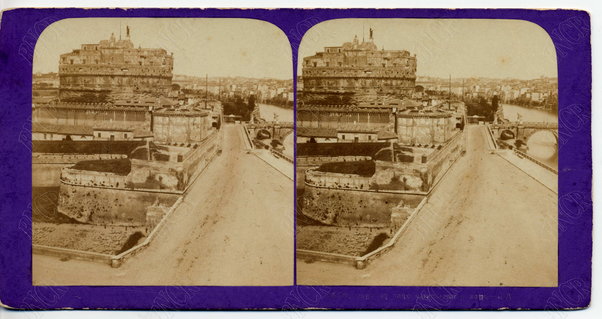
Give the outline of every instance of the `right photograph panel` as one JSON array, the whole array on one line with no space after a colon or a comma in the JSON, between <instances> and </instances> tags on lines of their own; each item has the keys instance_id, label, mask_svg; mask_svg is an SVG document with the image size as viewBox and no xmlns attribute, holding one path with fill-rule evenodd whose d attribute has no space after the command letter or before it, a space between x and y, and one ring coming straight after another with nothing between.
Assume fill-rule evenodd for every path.
<instances>
[{"instance_id":1,"label":"right photograph panel","mask_svg":"<svg viewBox=\"0 0 602 319\"><path fill-rule=\"evenodd\" d=\"M553 287L558 285L558 90L556 50L548 34L536 24L519 20L469 19L339 19L317 24L306 33L299 48L296 120L297 227L296 231L297 283L303 285L465 286L512 286Z\"/></svg>"}]
</instances>

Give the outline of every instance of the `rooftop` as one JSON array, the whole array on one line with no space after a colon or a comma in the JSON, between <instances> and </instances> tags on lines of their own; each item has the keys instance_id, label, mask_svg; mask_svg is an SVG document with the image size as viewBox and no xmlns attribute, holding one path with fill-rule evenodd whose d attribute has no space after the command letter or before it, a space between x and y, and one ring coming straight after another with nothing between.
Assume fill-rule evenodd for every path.
<instances>
[{"instance_id":1,"label":"rooftop","mask_svg":"<svg viewBox=\"0 0 602 319\"><path fill-rule=\"evenodd\" d=\"M179 116L192 116L196 115L203 116L207 116L210 112L204 109L199 108L196 104L195 106L190 106L175 108L163 107L165 108L160 108L154 111L154 115L163 115L170 116L168 115Z\"/></svg>"},{"instance_id":2,"label":"rooftop","mask_svg":"<svg viewBox=\"0 0 602 319\"><path fill-rule=\"evenodd\" d=\"M93 129L88 126L61 125L40 123L32 123L32 133L48 133L70 135L86 135L93 136Z\"/></svg>"},{"instance_id":3,"label":"rooftop","mask_svg":"<svg viewBox=\"0 0 602 319\"><path fill-rule=\"evenodd\" d=\"M90 109L101 110L117 110L140 111L148 111L147 107L135 106L118 106L112 103L96 103L74 102L64 102L62 101L57 103L51 103L47 105L33 105L34 108L43 108L66 109L79 109L86 110Z\"/></svg>"},{"instance_id":4,"label":"rooftop","mask_svg":"<svg viewBox=\"0 0 602 319\"><path fill-rule=\"evenodd\" d=\"M336 110L351 112L371 112L369 113L379 112L386 113L391 112L392 107L387 105L357 105L347 104L333 105L311 104L305 104L298 107L298 110L304 110L327 111L338 111Z\"/></svg>"},{"instance_id":5,"label":"rooftop","mask_svg":"<svg viewBox=\"0 0 602 319\"><path fill-rule=\"evenodd\" d=\"M336 138L338 133L337 129L331 128L322 128L302 127L298 127L297 130L297 136L303 137L326 138Z\"/></svg>"},{"instance_id":6,"label":"rooftop","mask_svg":"<svg viewBox=\"0 0 602 319\"><path fill-rule=\"evenodd\" d=\"M34 140L32 143L32 151L35 153L46 153L69 154L121 154L128 155L137 147L144 144L144 142L128 140L124 141L100 141L96 140L82 141L60 141L56 140L52 141L42 140Z\"/></svg>"},{"instance_id":7,"label":"rooftop","mask_svg":"<svg viewBox=\"0 0 602 319\"><path fill-rule=\"evenodd\" d=\"M451 117L452 113L448 111L443 110L436 108L427 108L419 109L421 108L407 107L409 108L404 108L397 111L397 117L407 118L408 117L429 117L442 118Z\"/></svg>"}]
</instances>

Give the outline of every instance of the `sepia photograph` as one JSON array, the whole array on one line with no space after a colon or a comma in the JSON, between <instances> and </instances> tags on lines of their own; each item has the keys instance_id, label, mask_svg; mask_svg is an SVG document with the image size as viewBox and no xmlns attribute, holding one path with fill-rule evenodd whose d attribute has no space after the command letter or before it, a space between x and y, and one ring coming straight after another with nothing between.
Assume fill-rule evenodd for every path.
<instances>
[{"instance_id":1,"label":"sepia photograph","mask_svg":"<svg viewBox=\"0 0 602 319\"><path fill-rule=\"evenodd\" d=\"M486 19L337 19L319 23L306 32L299 46L297 90L296 185L296 234L297 283L301 285L472 286L554 287L558 285L558 88L556 49L548 33L536 24L520 20Z\"/></svg>"},{"instance_id":2,"label":"sepia photograph","mask_svg":"<svg viewBox=\"0 0 602 319\"><path fill-rule=\"evenodd\" d=\"M287 36L274 24L254 19L228 18L72 18L54 22L44 30L36 44L33 59L32 92L32 285L59 285L284 286L294 284L294 191L293 72L291 47Z\"/></svg>"},{"instance_id":3,"label":"sepia photograph","mask_svg":"<svg viewBox=\"0 0 602 319\"><path fill-rule=\"evenodd\" d=\"M0 311L29 314L20 310L58 310L57 314L82 310L136 311L271 311L301 316L328 311L455 311L480 310L574 311L588 308L592 304L593 200L592 154L596 127L592 105L592 13L584 9L458 8L367 8L304 8L198 7L89 7L12 8L0 11L0 137L2 212L0 223Z\"/></svg>"}]
</instances>

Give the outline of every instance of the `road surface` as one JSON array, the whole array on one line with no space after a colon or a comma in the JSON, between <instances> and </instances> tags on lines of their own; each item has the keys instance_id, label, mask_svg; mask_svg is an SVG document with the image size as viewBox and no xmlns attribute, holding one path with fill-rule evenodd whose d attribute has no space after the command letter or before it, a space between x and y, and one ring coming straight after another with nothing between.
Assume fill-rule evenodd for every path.
<instances>
[{"instance_id":1,"label":"road surface","mask_svg":"<svg viewBox=\"0 0 602 319\"><path fill-rule=\"evenodd\" d=\"M299 259L297 265L298 284L325 285L339 285L486 286L557 286L557 252L558 248L557 231L557 195L525 173L497 155L487 152L485 126L467 126L467 153L456 162L434 191L427 205L413 221L407 231L390 251L375 260L362 270L346 265L322 262L308 263Z\"/></svg>"},{"instance_id":2,"label":"road surface","mask_svg":"<svg viewBox=\"0 0 602 319\"><path fill-rule=\"evenodd\" d=\"M105 264L75 260L61 261L57 258L39 255L33 255L33 285L232 285L236 286L255 285L289 285L293 284L294 243L293 220L293 182L254 155L246 153L240 125L224 125L223 153L211 163L190 188L184 200L149 246L128 260L118 269Z\"/></svg>"}]
</instances>

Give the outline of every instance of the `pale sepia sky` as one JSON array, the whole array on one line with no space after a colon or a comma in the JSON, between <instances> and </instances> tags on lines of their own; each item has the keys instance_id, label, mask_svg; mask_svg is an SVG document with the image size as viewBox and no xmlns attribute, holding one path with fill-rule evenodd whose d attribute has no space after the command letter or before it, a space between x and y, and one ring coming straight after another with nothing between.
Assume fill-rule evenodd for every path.
<instances>
[{"instance_id":1,"label":"pale sepia sky","mask_svg":"<svg viewBox=\"0 0 602 319\"><path fill-rule=\"evenodd\" d=\"M444 19L340 19L323 22L314 26L305 34L300 45L298 70L301 75L301 65L303 57L314 55L318 51L323 51L324 46L339 46L352 40L356 33L361 42L363 31L368 41L370 27L374 28L374 41L379 49L392 50L407 50L417 55L417 76L454 77L481 77L529 79L545 76L557 77L556 51L551 39L543 29L532 23L520 20Z\"/></svg>"},{"instance_id":2,"label":"pale sepia sky","mask_svg":"<svg viewBox=\"0 0 602 319\"><path fill-rule=\"evenodd\" d=\"M292 61L290 44L284 33L277 27L269 23L258 20L247 19L175 18L79 18L62 20L54 23L44 30L37 43L34 56L33 72L58 72L59 55L77 49L84 43L97 43L101 40L108 39L113 32L118 39L121 24L122 35L125 39L126 25L130 26L131 39L135 47L152 48L162 48L174 53L174 74L182 74L196 76L237 76L260 78L292 79Z\"/></svg>"}]
</instances>

